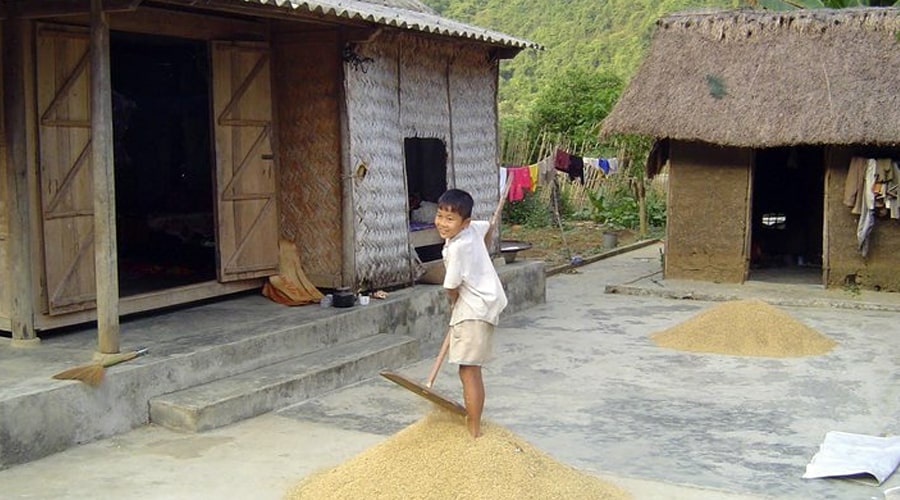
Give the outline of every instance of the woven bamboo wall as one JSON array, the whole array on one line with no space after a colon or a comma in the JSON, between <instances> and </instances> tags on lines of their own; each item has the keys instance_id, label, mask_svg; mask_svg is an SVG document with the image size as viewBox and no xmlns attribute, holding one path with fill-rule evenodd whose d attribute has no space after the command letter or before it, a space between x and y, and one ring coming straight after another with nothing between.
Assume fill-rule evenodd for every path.
<instances>
[{"instance_id":1,"label":"woven bamboo wall","mask_svg":"<svg viewBox=\"0 0 900 500\"><path fill-rule=\"evenodd\" d=\"M316 286L329 288L341 285L342 265L342 237L341 146L339 98L340 94L340 49L336 32L326 32L313 39L300 42L290 41L290 35L276 36L273 42L275 102L277 106L278 144L281 192L280 221L281 237L296 243L304 271Z\"/></svg>"},{"instance_id":2,"label":"woven bamboo wall","mask_svg":"<svg viewBox=\"0 0 900 500\"><path fill-rule=\"evenodd\" d=\"M452 147L453 169L456 187L466 190L472 195L475 202L473 217L483 219L490 217L499 194L497 113L496 106L497 76L498 65L489 61L485 51L474 48L466 48L459 51L452 60L449 73L450 107L452 119Z\"/></svg>"},{"instance_id":3,"label":"woven bamboo wall","mask_svg":"<svg viewBox=\"0 0 900 500\"><path fill-rule=\"evenodd\" d=\"M350 64L345 65L345 79L349 135L349 160L351 172L356 172L359 165L366 165L366 176L352 178L355 233L356 282L360 288L371 288L411 281L409 254L406 189L402 134L399 125L400 114L398 96L398 43L395 37L385 37L357 48L360 56L372 58L365 71Z\"/></svg>"},{"instance_id":4,"label":"woven bamboo wall","mask_svg":"<svg viewBox=\"0 0 900 500\"><path fill-rule=\"evenodd\" d=\"M496 102L497 66L488 62L487 50L404 34L378 36L373 42L356 47L360 56L373 58L365 72L346 65L346 80L351 172L360 164L367 165L367 176L353 179L357 283L363 288L410 282L413 278L409 247L408 222L408 205L402 140L407 137L436 138L446 143L448 156L448 185L470 190L476 203L475 217L487 218L492 211L498 195Z\"/></svg>"}]
</instances>

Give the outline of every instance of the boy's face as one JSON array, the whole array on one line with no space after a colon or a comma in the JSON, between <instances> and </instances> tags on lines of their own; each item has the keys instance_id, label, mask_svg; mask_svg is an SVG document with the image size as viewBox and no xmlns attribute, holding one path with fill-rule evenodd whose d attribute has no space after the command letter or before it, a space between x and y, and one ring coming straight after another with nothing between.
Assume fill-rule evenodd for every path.
<instances>
[{"instance_id":1,"label":"boy's face","mask_svg":"<svg viewBox=\"0 0 900 500\"><path fill-rule=\"evenodd\" d=\"M439 234L444 239L452 239L469 224L470 219L465 219L458 213L449 209L439 207L435 216L434 223Z\"/></svg>"}]
</instances>

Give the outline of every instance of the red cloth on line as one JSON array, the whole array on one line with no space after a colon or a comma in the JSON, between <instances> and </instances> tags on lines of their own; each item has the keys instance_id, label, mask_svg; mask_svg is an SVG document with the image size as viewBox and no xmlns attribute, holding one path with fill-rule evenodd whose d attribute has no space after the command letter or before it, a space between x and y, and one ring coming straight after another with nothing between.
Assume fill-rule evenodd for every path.
<instances>
[{"instance_id":1,"label":"red cloth on line","mask_svg":"<svg viewBox=\"0 0 900 500\"><path fill-rule=\"evenodd\" d=\"M566 152L560 149L557 149L554 160L554 168L559 171L568 172L570 163L570 155Z\"/></svg>"},{"instance_id":2,"label":"red cloth on line","mask_svg":"<svg viewBox=\"0 0 900 500\"><path fill-rule=\"evenodd\" d=\"M523 199L526 190L532 190L532 183L529 169L526 165L525 167L515 167L507 169L508 176L510 176L511 185L508 196L509 201L518 201Z\"/></svg>"}]
</instances>

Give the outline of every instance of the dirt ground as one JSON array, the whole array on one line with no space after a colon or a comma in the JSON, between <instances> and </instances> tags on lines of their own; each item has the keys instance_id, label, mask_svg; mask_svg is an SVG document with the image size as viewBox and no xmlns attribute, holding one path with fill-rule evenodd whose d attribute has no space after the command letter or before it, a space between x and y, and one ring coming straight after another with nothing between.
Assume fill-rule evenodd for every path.
<instances>
[{"instance_id":1,"label":"dirt ground","mask_svg":"<svg viewBox=\"0 0 900 500\"><path fill-rule=\"evenodd\" d=\"M558 225L539 228L532 228L519 225L503 225L502 230L502 239L524 241L531 244L532 248L526 251L519 252L517 257L544 260L547 264L547 268L571 262L571 257L576 256L586 258L607 251L603 247L603 227L595 222L587 221L568 221L563 224L565 232L561 231ZM624 229L618 231L618 246L626 245L634 242L638 239L635 231Z\"/></svg>"}]
</instances>

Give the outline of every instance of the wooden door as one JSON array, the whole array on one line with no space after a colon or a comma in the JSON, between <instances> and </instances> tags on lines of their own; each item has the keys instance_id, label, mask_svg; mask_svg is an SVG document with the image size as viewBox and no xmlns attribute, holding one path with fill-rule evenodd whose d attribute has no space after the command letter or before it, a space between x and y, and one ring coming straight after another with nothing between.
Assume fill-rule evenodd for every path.
<instances>
[{"instance_id":1,"label":"wooden door","mask_svg":"<svg viewBox=\"0 0 900 500\"><path fill-rule=\"evenodd\" d=\"M47 25L39 25L36 36L36 93L38 120L39 163L44 260L48 311L52 315L95 307L95 278L93 232L93 185L91 160L90 71L89 33L87 29Z\"/></svg>"},{"instance_id":2,"label":"wooden door","mask_svg":"<svg viewBox=\"0 0 900 500\"><path fill-rule=\"evenodd\" d=\"M212 50L214 130L216 162L218 274L221 282L272 275L278 272L278 216L276 198L276 175L271 143L272 114L270 76L270 53L267 44L235 42L213 42Z\"/></svg>"}]
</instances>

